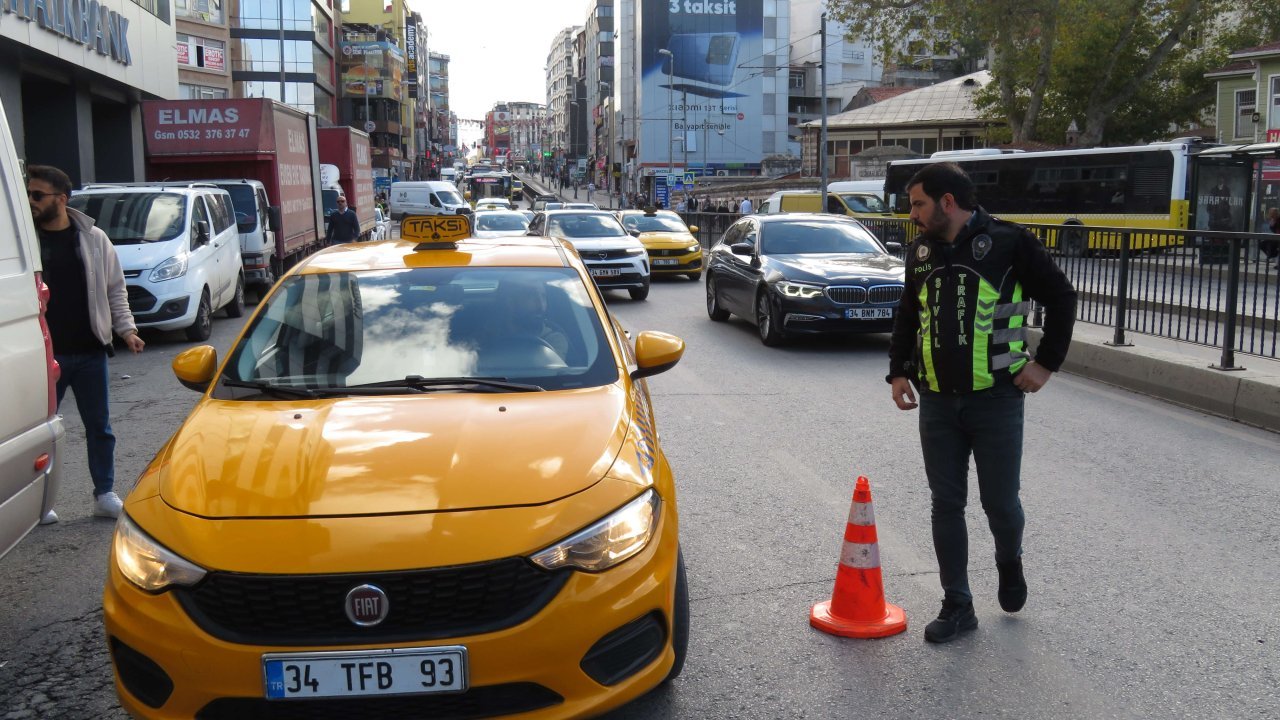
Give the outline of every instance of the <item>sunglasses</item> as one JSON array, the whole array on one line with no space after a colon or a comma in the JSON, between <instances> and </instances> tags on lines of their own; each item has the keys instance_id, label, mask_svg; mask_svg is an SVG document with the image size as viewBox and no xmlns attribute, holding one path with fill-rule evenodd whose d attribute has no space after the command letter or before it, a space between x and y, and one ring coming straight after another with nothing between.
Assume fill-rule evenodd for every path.
<instances>
[{"instance_id":1,"label":"sunglasses","mask_svg":"<svg viewBox=\"0 0 1280 720\"><path fill-rule=\"evenodd\" d=\"M37 202L41 202L45 197L61 195L65 193L51 193L40 191L28 190L27 193L30 200Z\"/></svg>"}]
</instances>

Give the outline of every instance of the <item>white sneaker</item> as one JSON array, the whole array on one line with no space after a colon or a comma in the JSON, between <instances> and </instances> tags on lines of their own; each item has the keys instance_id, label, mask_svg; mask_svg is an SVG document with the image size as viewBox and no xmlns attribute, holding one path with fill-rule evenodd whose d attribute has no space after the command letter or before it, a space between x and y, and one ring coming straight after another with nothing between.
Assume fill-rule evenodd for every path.
<instances>
[{"instance_id":1,"label":"white sneaker","mask_svg":"<svg viewBox=\"0 0 1280 720\"><path fill-rule=\"evenodd\" d=\"M53 509L51 509L43 515L39 522L40 525L50 525L59 522L59 517Z\"/></svg>"},{"instance_id":2,"label":"white sneaker","mask_svg":"<svg viewBox=\"0 0 1280 720\"><path fill-rule=\"evenodd\" d=\"M99 517L103 517L118 518L122 510L123 503L120 497L114 492L108 492L96 497L94 502L93 515Z\"/></svg>"}]
</instances>

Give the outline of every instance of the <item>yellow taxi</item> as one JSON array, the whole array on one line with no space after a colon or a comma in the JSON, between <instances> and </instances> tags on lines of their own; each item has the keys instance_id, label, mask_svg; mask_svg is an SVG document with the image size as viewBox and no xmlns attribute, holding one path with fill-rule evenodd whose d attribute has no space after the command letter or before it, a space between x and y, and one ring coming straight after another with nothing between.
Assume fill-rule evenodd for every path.
<instances>
[{"instance_id":1,"label":"yellow taxi","mask_svg":"<svg viewBox=\"0 0 1280 720\"><path fill-rule=\"evenodd\" d=\"M278 281L222 362L210 346L188 349L172 361L178 380L204 395L145 470L127 500L113 539L104 598L105 627L120 703L133 717L213 720L253 718L584 717L621 705L682 672L689 632L688 590L679 542L674 477L661 448L646 378L671 368L683 356L684 342L661 332L640 332L632 342L611 315L576 252L560 241L539 237L475 239L465 216L406 217L401 240L338 246L315 254Z\"/></svg>"},{"instance_id":2,"label":"yellow taxi","mask_svg":"<svg viewBox=\"0 0 1280 720\"><path fill-rule=\"evenodd\" d=\"M638 238L648 251L652 273L656 275L685 275L695 281L700 279L703 266L702 250L694 235L698 230L698 226L687 226L679 215L673 211L650 209L620 210L618 216L625 229L632 235Z\"/></svg>"}]
</instances>

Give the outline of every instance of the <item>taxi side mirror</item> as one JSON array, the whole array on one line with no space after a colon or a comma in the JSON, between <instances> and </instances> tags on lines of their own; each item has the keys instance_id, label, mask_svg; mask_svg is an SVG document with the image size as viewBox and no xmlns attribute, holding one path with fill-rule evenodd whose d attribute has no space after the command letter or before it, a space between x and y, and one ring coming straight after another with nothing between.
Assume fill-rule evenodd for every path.
<instances>
[{"instance_id":1,"label":"taxi side mirror","mask_svg":"<svg viewBox=\"0 0 1280 720\"><path fill-rule=\"evenodd\" d=\"M689 225L688 228L690 233L697 233L699 230L699 226L695 225Z\"/></svg>"},{"instance_id":2,"label":"taxi side mirror","mask_svg":"<svg viewBox=\"0 0 1280 720\"><path fill-rule=\"evenodd\" d=\"M638 368L630 374L631 378L635 380L665 372L675 366L682 357L685 347L684 341L680 338L667 333L656 331L642 331L635 341L635 354Z\"/></svg>"},{"instance_id":3,"label":"taxi side mirror","mask_svg":"<svg viewBox=\"0 0 1280 720\"><path fill-rule=\"evenodd\" d=\"M173 360L171 365L175 375L182 385L192 390L202 393L206 391L216 371L217 365L217 353L215 348L209 344L188 349L178 354Z\"/></svg>"}]
</instances>

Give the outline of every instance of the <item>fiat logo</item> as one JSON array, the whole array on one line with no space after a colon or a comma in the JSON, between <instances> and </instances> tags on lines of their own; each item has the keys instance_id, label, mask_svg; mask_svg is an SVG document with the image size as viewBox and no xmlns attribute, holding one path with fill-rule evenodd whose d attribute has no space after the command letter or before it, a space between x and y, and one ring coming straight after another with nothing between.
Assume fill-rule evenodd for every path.
<instances>
[{"instance_id":1,"label":"fiat logo","mask_svg":"<svg viewBox=\"0 0 1280 720\"><path fill-rule=\"evenodd\" d=\"M388 598L385 592L376 586L365 584L354 588L348 592L344 605L346 614L350 621L356 625L364 627L374 626L380 623L386 618L389 608Z\"/></svg>"}]
</instances>

